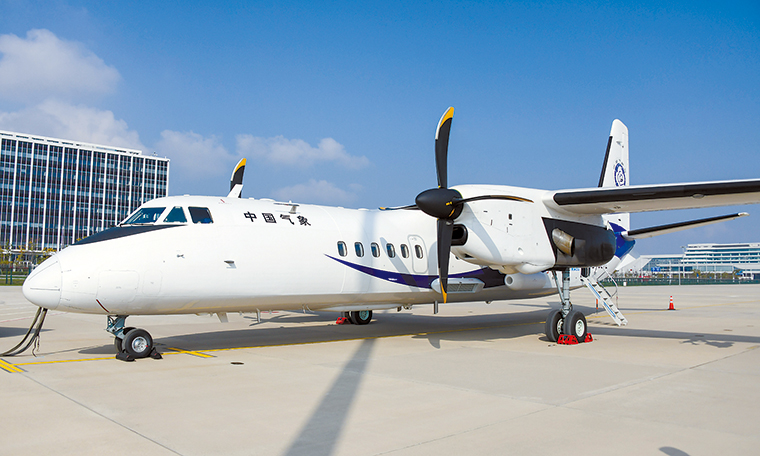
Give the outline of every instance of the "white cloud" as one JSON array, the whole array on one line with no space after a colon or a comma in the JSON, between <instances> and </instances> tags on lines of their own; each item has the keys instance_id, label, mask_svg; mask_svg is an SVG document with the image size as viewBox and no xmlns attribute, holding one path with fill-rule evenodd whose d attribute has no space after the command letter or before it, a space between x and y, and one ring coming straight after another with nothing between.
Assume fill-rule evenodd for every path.
<instances>
[{"instance_id":1,"label":"white cloud","mask_svg":"<svg viewBox=\"0 0 760 456\"><path fill-rule=\"evenodd\" d=\"M104 111L81 105L76 105L54 100L47 100L39 104L13 112L0 112L0 128L12 131L46 136L118 147L138 149L145 151L145 146L140 142L138 133L129 129L127 124L124 120L116 119L112 111Z\"/></svg>"},{"instance_id":2,"label":"white cloud","mask_svg":"<svg viewBox=\"0 0 760 456\"><path fill-rule=\"evenodd\" d=\"M347 153L344 146L331 138L325 138L320 141L317 147L313 147L305 141L300 139L288 139L282 136L265 138L248 135L240 135L236 136L237 144L237 153L241 156L247 156L253 158L261 158L276 164L306 167L310 166L317 162L324 161L334 162L346 167L356 169L368 166L370 162L365 156L353 156Z\"/></svg>"},{"instance_id":3,"label":"white cloud","mask_svg":"<svg viewBox=\"0 0 760 456\"><path fill-rule=\"evenodd\" d=\"M279 189L273 192L274 198L283 201L336 204L346 204L354 201L357 197L355 193L351 193L337 187L333 184L324 180L319 180L311 179L305 183ZM361 187L354 184L351 187L354 192L358 192Z\"/></svg>"},{"instance_id":4,"label":"white cloud","mask_svg":"<svg viewBox=\"0 0 760 456\"><path fill-rule=\"evenodd\" d=\"M0 35L0 96L14 101L35 102L51 97L68 99L94 94L104 94L112 92L121 77L119 73L114 67L106 65L102 60L78 42L61 40L48 30L35 29L27 32L26 38L21 38L13 34Z\"/></svg>"},{"instance_id":5,"label":"white cloud","mask_svg":"<svg viewBox=\"0 0 760 456\"><path fill-rule=\"evenodd\" d=\"M232 169L232 163L235 157L229 153L216 136L206 137L193 132L178 132L164 129L161 133L161 139L156 146L161 155L165 155L172 159L172 172L178 169L184 176L195 177L214 177Z\"/></svg>"}]
</instances>

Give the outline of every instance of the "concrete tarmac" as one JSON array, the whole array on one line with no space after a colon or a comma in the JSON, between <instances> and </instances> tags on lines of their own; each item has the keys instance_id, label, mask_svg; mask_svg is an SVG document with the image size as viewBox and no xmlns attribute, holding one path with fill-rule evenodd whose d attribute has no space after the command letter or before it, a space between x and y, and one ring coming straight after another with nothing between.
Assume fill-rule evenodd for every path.
<instances>
[{"instance_id":1,"label":"concrete tarmac","mask_svg":"<svg viewBox=\"0 0 760 456\"><path fill-rule=\"evenodd\" d=\"M618 328L603 311L597 311L588 290L573 291L574 306L586 313L594 342L572 346L552 344L543 335L543 323L550 309L559 307L557 297L502 302L442 305L436 316L429 305L406 311L377 312L368 326L335 325L336 314L264 313L259 324L254 315L229 314L229 324L207 316L129 317L128 325L148 329L165 359L143 359L129 363L116 360L111 336L105 332L106 317L49 312L36 353L0 359L1 454L101 454L131 452L143 455L456 455L551 454L584 455L757 455L760 442L760 285L752 285L621 287L618 304L630 324ZM36 308L24 300L19 287L0 287L0 352L16 344L30 324ZM671 294L677 311L666 311Z\"/></svg>"}]
</instances>

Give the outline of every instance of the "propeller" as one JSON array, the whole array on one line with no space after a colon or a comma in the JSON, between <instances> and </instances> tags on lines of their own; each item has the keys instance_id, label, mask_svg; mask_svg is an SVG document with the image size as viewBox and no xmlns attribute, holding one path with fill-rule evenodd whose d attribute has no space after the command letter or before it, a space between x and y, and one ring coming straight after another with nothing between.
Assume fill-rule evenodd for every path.
<instances>
[{"instance_id":1,"label":"propeller","mask_svg":"<svg viewBox=\"0 0 760 456\"><path fill-rule=\"evenodd\" d=\"M453 232L454 221L461 213L465 203L482 200L496 199L525 202L533 201L519 197L507 195L481 195L468 198L463 198L460 192L447 186L447 156L450 130L454 111L454 107L449 107L439 121L436 132L435 143L435 156L438 187L423 191L415 199L415 205L388 208L383 206L380 210L408 210L413 209L420 210L437 219L437 234L438 274L444 303L447 303L447 288L449 263Z\"/></svg>"},{"instance_id":2,"label":"propeller","mask_svg":"<svg viewBox=\"0 0 760 456\"><path fill-rule=\"evenodd\" d=\"M435 141L435 158L438 187L424 191L417 196L415 202L417 207L427 214L437 219L438 272L444 304L447 300L447 288L449 261L453 232L454 220L460 215L463 208L462 203L462 195L456 190L447 188L447 156L450 130L454 111L454 107L449 107L442 116L437 127Z\"/></svg>"}]
</instances>

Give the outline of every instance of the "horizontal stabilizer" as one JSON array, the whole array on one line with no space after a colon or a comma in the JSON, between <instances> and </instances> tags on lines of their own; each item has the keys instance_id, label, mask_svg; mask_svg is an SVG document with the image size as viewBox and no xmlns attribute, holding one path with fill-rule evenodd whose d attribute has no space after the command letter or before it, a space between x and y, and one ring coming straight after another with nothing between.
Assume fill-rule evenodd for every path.
<instances>
[{"instance_id":1,"label":"horizontal stabilizer","mask_svg":"<svg viewBox=\"0 0 760 456\"><path fill-rule=\"evenodd\" d=\"M707 225L735 219L750 215L743 211L742 213L731 214L727 215L670 224L641 229L625 231L620 234L625 240L636 240L661 235Z\"/></svg>"},{"instance_id":2,"label":"horizontal stabilizer","mask_svg":"<svg viewBox=\"0 0 760 456\"><path fill-rule=\"evenodd\" d=\"M543 199L548 205L560 210L576 214L600 214L624 212L642 212L751 204L760 203L760 179L747 180L719 181L711 182L633 186L571 190L564 190L551 193Z\"/></svg>"}]
</instances>

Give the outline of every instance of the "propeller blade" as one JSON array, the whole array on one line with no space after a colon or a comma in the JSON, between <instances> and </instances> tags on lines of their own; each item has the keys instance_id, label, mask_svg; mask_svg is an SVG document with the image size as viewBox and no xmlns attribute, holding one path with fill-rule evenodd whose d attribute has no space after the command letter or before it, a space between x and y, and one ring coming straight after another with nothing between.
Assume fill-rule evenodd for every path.
<instances>
[{"instance_id":1,"label":"propeller blade","mask_svg":"<svg viewBox=\"0 0 760 456\"><path fill-rule=\"evenodd\" d=\"M522 202L526 202L533 203L532 200L520 197L507 195L481 195L479 196L472 197L456 200L455 199L454 204L462 204L474 201L485 200L506 200Z\"/></svg>"},{"instance_id":2,"label":"propeller blade","mask_svg":"<svg viewBox=\"0 0 760 456\"><path fill-rule=\"evenodd\" d=\"M382 211L403 210L419 210L419 209L416 204L412 205L403 206L395 207L381 207L378 209Z\"/></svg>"},{"instance_id":3,"label":"propeller blade","mask_svg":"<svg viewBox=\"0 0 760 456\"><path fill-rule=\"evenodd\" d=\"M439 279L443 296L443 302L447 303L447 287L448 275L450 252L453 234L453 220L438 219L438 234L437 238L438 252Z\"/></svg>"},{"instance_id":4,"label":"propeller blade","mask_svg":"<svg viewBox=\"0 0 760 456\"><path fill-rule=\"evenodd\" d=\"M435 149L436 169L439 188L447 188L447 154L451 124L453 118L454 108L450 106L440 119L437 127L435 141Z\"/></svg>"}]
</instances>

